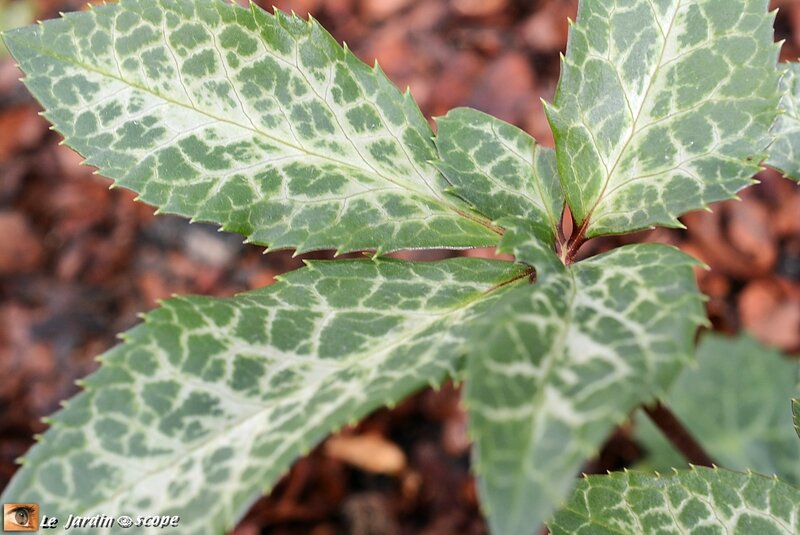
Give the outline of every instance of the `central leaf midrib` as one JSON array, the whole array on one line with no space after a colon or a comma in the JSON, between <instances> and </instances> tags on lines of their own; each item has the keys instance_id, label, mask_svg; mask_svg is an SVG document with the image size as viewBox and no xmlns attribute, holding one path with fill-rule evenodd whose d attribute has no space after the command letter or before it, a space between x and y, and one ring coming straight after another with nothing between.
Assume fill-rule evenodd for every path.
<instances>
[{"instance_id":1,"label":"central leaf midrib","mask_svg":"<svg viewBox=\"0 0 800 535\"><path fill-rule=\"evenodd\" d=\"M130 484L123 486L111 495L84 507L78 512L72 514L79 515L92 510L100 505L112 502L119 496L138 486L140 482L157 474L174 465L175 459L179 455L184 458L189 457L205 449L221 437L229 435L231 431L238 428L263 415L265 408L262 409L229 426L222 432L212 436L209 440L198 443L190 447L175 453L157 467L137 476ZM506 288L511 284L524 281L524 277L520 278L518 274L509 275L508 279L495 283L483 292L478 292L446 311L435 316L431 321L416 329L412 329L405 335L398 338L391 344L381 349L388 352L410 339L412 339L429 328L436 323L443 321L449 317L466 311L496 290ZM341 363L340 369L351 367L354 361L371 357L375 352L363 351L350 357ZM325 380L329 379L330 375L319 379L312 385L306 385L300 391L316 390ZM518 265L508 262L510 269Z\"/></svg>"},{"instance_id":2,"label":"central leaf midrib","mask_svg":"<svg viewBox=\"0 0 800 535\"><path fill-rule=\"evenodd\" d=\"M490 221L477 214L466 214L457 207L447 202L441 197L431 196L425 188L418 188L408 181L391 178L378 172L373 168L366 168L299 146L254 127L241 124L216 115L211 112L165 96L154 90L130 81L94 66L85 63L75 58L59 54L51 50L42 48L25 41L24 46L60 61L71 64L104 77L118 81L132 88L152 95L168 103L194 112L219 122L234 126L264 137L275 143L312 157L322 159L343 167L355 170L365 174L375 176L403 190L411 192L427 199L445 210L454 214L461 218L483 226L496 233Z\"/></svg>"},{"instance_id":3,"label":"central leaf midrib","mask_svg":"<svg viewBox=\"0 0 800 535\"><path fill-rule=\"evenodd\" d=\"M541 378L538 382L539 386L544 386L549 383L559 362L564 355L566 346L566 341L570 326L573 320L575 299L578 291L576 278L572 268L568 268L566 275L570 280L570 294L567 300L566 316L563 322L563 329L559 335L554 346L556 350L551 353L552 357L546 360ZM534 410L531 420L532 426L525 448L526 455L522 456L523 477L517 480L513 510L516 518L521 507L525 506L523 493L518 490L528 481L527 474L527 467L530 461L530 452L532 448L535 429L535 421L539 415L538 410ZM544 388L540 388L536 391L532 404L533 408L541 406L544 398Z\"/></svg>"},{"instance_id":4,"label":"central leaf midrib","mask_svg":"<svg viewBox=\"0 0 800 535\"><path fill-rule=\"evenodd\" d=\"M633 122L631 126L631 132L606 175L603 186L593 205L586 214L585 219L581 226L580 230L584 232L590 228L593 214L605 199L606 192L613 176L616 171L633 139L641 132L636 130L638 123L656 79L664 63L664 55L666 51L669 39L673 31L675 22L682 5L682 0L677 0L675 11L665 33L662 29L663 42L659 56L647 86L639 108L633 117ZM654 7L651 2L650 6L652 10L655 22L661 30L661 27L657 20L658 15ZM626 94L625 96L626 102L628 101Z\"/></svg>"}]
</instances>

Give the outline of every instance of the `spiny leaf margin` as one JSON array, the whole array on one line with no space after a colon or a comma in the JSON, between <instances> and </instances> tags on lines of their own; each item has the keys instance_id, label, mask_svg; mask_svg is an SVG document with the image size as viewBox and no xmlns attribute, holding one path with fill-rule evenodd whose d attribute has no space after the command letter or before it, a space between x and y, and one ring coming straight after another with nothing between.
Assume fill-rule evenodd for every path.
<instances>
[{"instance_id":1,"label":"spiny leaf margin","mask_svg":"<svg viewBox=\"0 0 800 535\"><path fill-rule=\"evenodd\" d=\"M38 502L43 513L65 519L69 516L156 514L181 516L180 532L217 534L230 530L254 500L271 487L297 457L305 453L329 433L383 405L396 403L416 390L460 373L469 323L506 292L515 290L521 268L508 262L460 258L433 263L410 263L392 260L353 260L314 262L266 288L227 299L177 296L145 316L145 323L124 335L124 342L101 357L101 368L81 383L86 388L49 421L51 427L25 457L23 465L1 497L4 502Z\"/></svg>"},{"instance_id":2,"label":"spiny leaf margin","mask_svg":"<svg viewBox=\"0 0 800 535\"><path fill-rule=\"evenodd\" d=\"M800 181L800 64L796 63L782 65L780 113L773 129L774 140L769 149L769 157L766 163L780 171L786 176L796 181Z\"/></svg>"},{"instance_id":3,"label":"spiny leaf margin","mask_svg":"<svg viewBox=\"0 0 800 535\"><path fill-rule=\"evenodd\" d=\"M477 474L479 493L493 533L507 535L529 533L550 516L559 502L569 494L581 464L596 451L614 427L626 419L632 409L663 394L691 356L695 330L706 321L692 268L698 262L674 248L657 244L627 246L573 265L559 272L551 271L535 285L522 287L498 301L493 312L474 322L467 363L465 403L469 412L470 432L474 440L473 467Z\"/></svg>"},{"instance_id":4,"label":"spiny leaf margin","mask_svg":"<svg viewBox=\"0 0 800 535\"><path fill-rule=\"evenodd\" d=\"M722 535L726 533L792 535L800 532L800 490L775 478L769 478L751 473L740 473L714 468L695 467L691 470L677 471L668 477L627 471L587 477L581 481L569 502L548 524L552 535L626 535L632 533L710 533Z\"/></svg>"},{"instance_id":5,"label":"spiny leaf margin","mask_svg":"<svg viewBox=\"0 0 800 535\"><path fill-rule=\"evenodd\" d=\"M779 102L777 60L779 45L772 42L774 14L767 14L767 0L665 0L661 2L580 0L577 22L570 28L569 41L554 104L545 107L553 131L562 183L570 210L587 237L630 232L656 226L681 227L678 215L730 197L749 184L764 159Z\"/></svg>"},{"instance_id":6,"label":"spiny leaf margin","mask_svg":"<svg viewBox=\"0 0 800 535\"><path fill-rule=\"evenodd\" d=\"M791 484L800 484L800 442L788 423L787 400L800 395L797 379L800 371L800 363L761 343L748 334L729 337L706 332L697 347L697 366L685 369L662 400L710 455L721 467L732 470L751 470L764 475L774 475ZM649 420L639 413L635 419L635 437L649 454L640 469L666 470L686 467L688 462L679 454Z\"/></svg>"},{"instance_id":7,"label":"spiny leaf margin","mask_svg":"<svg viewBox=\"0 0 800 535\"><path fill-rule=\"evenodd\" d=\"M378 67L370 68L336 42L313 18L307 21L277 11L272 16L251 3L250 10L219 0L124 0L3 34L5 42L26 75L24 82L46 110L45 114L71 147L87 157L86 162L162 211L220 224L223 229L245 235L250 242L278 249L292 248L302 252L319 249L389 251L406 248L493 246L498 237L489 224L454 197L444 193L447 183L430 162L437 158L431 130L409 93L401 94Z\"/></svg>"},{"instance_id":8,"label":"spiny leaf margin","mask_svg":"<svg viewBox=\"0 0 800 535\"><path fill-rule=\"evenodd\" d=\"M555 152L551 149L538 145L530 135L505 121L471 108L457 108L436 119L438 128L435 140L439 156L436 165L453 187L452 191L469 203L478 211L493 221L509 217L532 220L547 228L554 239L564 203L556 162Z\"/></svg>"}]
</instances>

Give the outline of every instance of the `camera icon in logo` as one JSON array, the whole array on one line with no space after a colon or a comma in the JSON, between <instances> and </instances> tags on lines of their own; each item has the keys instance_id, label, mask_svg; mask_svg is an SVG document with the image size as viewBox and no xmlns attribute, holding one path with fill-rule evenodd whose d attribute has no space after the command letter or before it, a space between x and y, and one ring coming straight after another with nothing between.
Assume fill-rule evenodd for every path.
<instances>
[{"instance_id":1,"label":"camera icon in logo","mask_svg":"<svg viewBox=\"0 0 800 535\"><path fill-rule=\"evenodd\" d=\"M130 516L124 515L117 517L117 523L120 527L125 528L130 528L133 524L133 520Z\"/></svg>"},{"instance_id":2,"label":"camera icon in logo","mask_svg":"<svg viewBox=\"0 0 800 535\"><path fill-rule=\"evenodd\" d=\"M12 503L8 504L3 504L3 530L7 532L17 532L38 531L39 525L39 508L38 504L29 504Z\"/></svg>"}]
</instances>

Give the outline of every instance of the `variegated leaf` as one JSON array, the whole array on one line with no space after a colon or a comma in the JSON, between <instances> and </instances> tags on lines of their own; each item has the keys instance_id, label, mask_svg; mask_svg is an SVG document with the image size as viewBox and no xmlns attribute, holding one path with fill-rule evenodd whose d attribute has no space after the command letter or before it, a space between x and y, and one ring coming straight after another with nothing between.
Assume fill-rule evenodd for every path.
<instances>
[{"instance_id":1,"label":"variegated leaf","mask_svg":"<svg viewBox=\"0 0 800 535\"><path fill-rule=\"evenodd\" d=\"M554 254L555 246L555 239L550 226L534 219L528 219L507 217L495 221L506 230L497 248L498 252L514 255L516 261L535 267L537 280L541 281L551 274L562 274L566 268L564 263Z\"/></svg>"},{"instance_id":2,"label":"variegated leaf","mask_svg":"<svg viewBox=\"0 0 800 535\"><path fill-rule=\"evenodd\" d=\"M330 432L384 404L393 404L424 385L437 384L460 367L470 320L486 311L506 292L515 290L520 268L508 262L473 259L456 259L435 263L362 260L312 263L266 288L227 299L200 297L176 297L145 317L145 323L124 335L125 343L103 355L101 369L85 381L85 389L52 419L50 429L24 459L24 465L2 496L3 502L37 502L43 513L66 521L68 515L181 515L180 533L223 533L232 527L251 503L286 471L291 462Z\"/></svg>"},{"instance_id":3,"label":"variegated leaf","mask_svg":"<svg viewBox=\"0 0 800 535\"><path fill-rule=\"evenodd\" d=\"M695 327L704 321L702 301L693 277L693 260L671 247L651 244L628 246L550 274L536 285L522 287L498 301L494 311L475 323L468 360L465 398L470 414L470 429L476 444L474 463L479 480L479 491L495 535L532 534L571 490L581 464L595 452L612 429L638 404L653 399L670 384L690 357Z\"/></svg>"},{"instance_id":4,"label":"variegated leaf","mask_svg":"<svg viewBox=\"0 0 800 535\"><path fill-rule=\"evenodd\" d=\"M792 405L794 424L795 430L800 438L800 399L792 399Z\"/></svg>"},{"instance_id":5,"label":"variegated leaf","mask_svg":"<svg viewBox=\"0 0 800 535\"><path fill-rule=\"evenodd\" d=\"M769 158L766 163L779 170L785 175L800 182L800 64L793 63L784 66L781 84L782 95L780 104L781 112L773 129L774 140L769 150Z\"/></svg>"},{"instance_id":6,"label":"variegated leaf","mask_svg":"<svg viewBox=\"0 0 800 535\"><path fill-rule=\"evenodd\" d=\"M546 110L554 131L561 180L570 209L588 237L628 232L657 225L677 227L679 215L729 197L748 184L764 158L778 104L777 44L772 43L774 15L767 13L767 0L580 0L577 22L572 28L554 105Z\"/></svg>"},{"instance_id":7,"label":"variegated leaf","mask_svg":"<svg viewBox=\"0 0 800 535\"><path fill-rule=\"evenodd\" d=\"M534 139L522 130L499 119L469 108L458 108L437 120L438 130L436 141L440 159L437 165L451 184L455 193L468 202L479 212L492 220L508 217L516 217L529 220L548 226L553 237L560 218L564 202L553 150L537 145Z\"/></svg>"},{"instance_id":8,"label":"variegated leaf","mask_svg":"<svg viewBox=\"0 0 800 535\"><path fill-rule=\"evenodd\" d=\"M47 117L70 145L119 185L138 191L141 199L166 211L220 224L225 229L244 234L252 242L276 248L358 250L492 245L499 239L488 221L473 213L455 197L444 193L447 184L431 162L437 157L431 130L408 92L402 95L378 68L371 69L342 47L317 23L278 12L273 16L252 4L249 10L219 0L125 0L4 34L5 41L26 75L25 83L45 108Z\"/></svg>"},{"instance_id":9,"label":"variegated leaf","mask_svg":"<svg viewBox=\"0 0 800 535\"><path fill-rule=\"evenodd\" d=\"M685 369L665 397L665 403L719 465L732 470L753 470L764 475L776 475L789 483L800 484L800 444L790 424L790 413L787 400L800 395L798 380L800 364L761 344L747 335L731 339L713 334L705 334L698 348L698 367ZM650 454L642 467L663 471L687 466L686 462L649 420L639 415L636 419L636 436Z\"/></svg>"},{"instance_id":10,"label":"variegated leaf","mask_svg":"<svg viewBox=\"0 0 800 535\"><path fill-rule=\"evenodd\" d=\"M800 532L800 490L779 480L750 473L740 473L699 467L665 477L629 472L587 477L581 482L572 498L548 525L553 535L702 534L715 535L794 535Z\"/></svg>"}]
</instances>

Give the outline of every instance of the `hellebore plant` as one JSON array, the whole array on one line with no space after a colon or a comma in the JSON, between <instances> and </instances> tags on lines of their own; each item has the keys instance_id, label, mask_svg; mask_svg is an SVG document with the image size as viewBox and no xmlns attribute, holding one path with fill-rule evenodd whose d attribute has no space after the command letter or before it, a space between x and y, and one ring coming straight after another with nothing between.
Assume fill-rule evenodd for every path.
<instances>
[{"instance_id":1,"label":"hellebore plant","mask_svg":"<svg viewBox=\"0 0 800 535\"><path fill-rule=\"evenodd\" d=\"M162 211L214 223L268 249L371 251L369 258L312 262L265 288L228 298L178 297L166 301L100 359L101 366L56 416L3 495L3 501L38 502L44 515L180 515L180 533L223 533L288 470L292 462L337 429L427 386L462 380L480 496L493 534L533 534L547 521L553 533L799 533L800 492L791 482L717 468L692 468L666 477L631 472L591 477L574 486L582 465L635 409L668 397L669 387L693 359L696 329L707 322L693 273L696 261L668 245L639 243L577 262L577 251L589 239L655 227L680 228L679 215L735 196L766 163L799 178L798 65L780 66L767 0L582 0L570 36L557 93L545 109L555 137L555 151L541 146L522 130L473 109L456 109L439 119L436 137L411 96L337 43L316 21L210 0L123 0L4 34L4 39L54 128L101 173ZM459 258L435 262L398 261L382 255L404 249L461 249L489 246L513 255L516 261ZM789 434L794 376L781 409Z\"/></svg>"}]
</instances>

